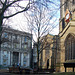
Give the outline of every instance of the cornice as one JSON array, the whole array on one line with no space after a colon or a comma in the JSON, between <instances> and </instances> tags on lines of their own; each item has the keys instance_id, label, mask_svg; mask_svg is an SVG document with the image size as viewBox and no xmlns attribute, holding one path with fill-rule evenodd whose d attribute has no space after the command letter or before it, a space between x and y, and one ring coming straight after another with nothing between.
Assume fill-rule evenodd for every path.
<instances>
[{"instance_id":1,"label":"cornice","mask_svg":"<svg viewBox=\"0 0 75 75\"><path fill-rule=\"evenodd\" d=\"M28 35L29 36L33 35L32 34L25 32L13 29L9 28L3 27L3 33L4 31L9 33L18 35L27 36Z\"/></svg>"}]
</instances>

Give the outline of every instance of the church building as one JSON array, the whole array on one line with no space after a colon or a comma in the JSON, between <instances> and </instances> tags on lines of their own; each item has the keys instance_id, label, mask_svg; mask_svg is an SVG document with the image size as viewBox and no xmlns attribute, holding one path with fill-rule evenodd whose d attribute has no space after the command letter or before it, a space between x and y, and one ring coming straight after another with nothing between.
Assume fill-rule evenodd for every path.
<instances>
[{"instance_id":1,"label":"church building","mask_svg":"<svg viewBox=\"0 0 75 75\"><path fill-rule=\"evenodd\" d=\"M60 37L59 42L60 44L59 45L60 57L59 55L60 59L59 60L61 61L59 62L58 62L56 67L56 71L61 72L73 72L74 71L75 73L75 67L74 69L75 65L75 0L60 0L60 18L59 22L60 20L59 24L60 22L59 27L59 39Z\"/></svg>"}]
</instances>

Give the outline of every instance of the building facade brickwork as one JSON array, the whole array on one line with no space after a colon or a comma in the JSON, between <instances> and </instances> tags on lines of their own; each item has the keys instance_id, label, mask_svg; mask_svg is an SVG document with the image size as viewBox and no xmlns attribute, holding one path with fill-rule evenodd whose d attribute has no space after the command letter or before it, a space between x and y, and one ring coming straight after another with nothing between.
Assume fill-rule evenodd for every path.
<instances>
[{"instance_id":1,"label":"building facade brickwork","mask_svg":"<svg viewBox=\"0 0 75 75\"><path fill-rule=\"evenodd\" d=\"M42 50L39 56L39 63L40 65L39 64L40 68L45 69L51 69L53 61L52 63L52 54L53 40L53 35L47 34L46 36L42 37L40 42L41 42L40 50L41 49Z\"/></svg>"}]
</instances>

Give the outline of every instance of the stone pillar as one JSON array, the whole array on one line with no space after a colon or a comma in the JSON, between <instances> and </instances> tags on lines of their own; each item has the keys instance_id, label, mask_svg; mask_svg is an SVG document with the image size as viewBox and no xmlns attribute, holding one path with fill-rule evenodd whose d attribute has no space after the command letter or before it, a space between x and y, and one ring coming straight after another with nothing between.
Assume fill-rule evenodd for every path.
<instances>
[{"instance_id":1,"label":"stone pillar","mask_svg":"<svg viewBox=\"0 0 75 75\"><path fill-rule=\"evenodd\" d=\"M13 63L13 52L11 52L10 55L10 64L12 67Z\"/></svg>"},{"instance_id":2,"label":"stone pillar","mask_svg":"<svg viewBox=\"0 0 75 75\"><path fill-rule=\"evenodd\" d=\"M21 48L22 39L20 35L20 37L20 50Z\"/></svg>"},{"instance_id":3,"label":"stone pillar","mask_svg":"<svg viewBox=\"0 0 75 75\"><path fill-rule=\"evenodd\" d=\"M30 66L30 57L28 52L27 57L27 66Z\"/></svg>"},{"instance_id":4,"label":"stone pillar","mask_svg":"<svg viewBox=\"0 0 75 75\"><path fill-rule=\"evenodd\" d=\"M8 65L10 65L10 50L8 53Z\"/></svg>"},{"instance_id":5,"label":"stone pillar","mask_svg":"<svg viewBox=\"0 0 75 75\"><path fill-rule=\"evenodd\" d=\"M13 33L11 36L12 42L12 46L11 44L13 50Z\"/></svg>"},{"instance_id":6,"label":"stone pillar","mask_svg":"<svg viewBox=\"0 0 75 75\"><path fill-rule=\"evenodd\" d=\"M21 55L19 51L19 66L21 62Z\"/></svg>"},{"instance_id":7,"label":"stone pillar","mask_svg":"<svg viewBox=\"0 0 75 75\"><path fill-rule=\"evenodd\" d=\"M21 55L21 66L23 66L23 52Z\"/></svg>"},{"instance_id":8,"label":"stone pillar","mask_svg":"<svg viewBox=\"0 0 75 75\"><path fill-rule=\"evenodd\" d=\"M3 51L1 51L1 65L3 65Z\"/></svg>"}]
</instances>

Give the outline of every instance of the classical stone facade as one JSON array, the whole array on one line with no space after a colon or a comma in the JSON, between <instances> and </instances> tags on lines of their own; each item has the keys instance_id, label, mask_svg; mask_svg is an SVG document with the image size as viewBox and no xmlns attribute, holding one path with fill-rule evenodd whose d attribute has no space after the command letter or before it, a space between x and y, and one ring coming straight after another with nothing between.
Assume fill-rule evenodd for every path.
<instances>
[{"instance_id":1,"label":"classical stone facade","mask_svg":"<svg viewBox=\"0 0 75 75\"><path fill-rule=\"evenodd\" d=\"M39 64L40 68L47 69L51 69L53 61L52 63L52 54L53 40L53 35L47 34L46 36L42 37L40 42L41 42L40 50L42 50L39 56Z\"/></svg>"},{"instance_id":2,"label":"classical stone facade","mask_svg":"<svg viewBox=\"0 0 75 75\"><path fill-rule=\"evenodd\" d=\"M72 62L75 58L75 0L60 0L61 7L60 12L60 19L59 34L59 38L60 36L59 42L60 40L59 44L60 42L59 46L60 56L59 55L60 59L59 58L60 62L56 64L60 65L56 67L56 70L61 72L65 72L64 63L67 62L68 64L68 61L71 61L72 64ZM67 18L69 17L65 15L67 8L69 11L70 18ZM72 68L68 69L70 68L67 68L67 72L72 72L73 69ZM70 20L67 22L65 22L65 19ZM74 61L73 63L75 63Z\"/></svg>"},{"instance_id":3,"label":"classical stone facade","mask_svg":"<svg viewBox=\"0 0 75 75\"><path fill-rule=\"evenodd\" d=\"M3 30L1 38L2 44L1 42L0 56L0 65L5 66L3 67L8 66L12 66L14 64L18 65L16 64L18 64L23 67L30 67L30 61L31 53L30 55L31 51L31 36L33 36L29 33L24 32L16 30L9 28L7 28L3 27Z\"/></svg>"}]
</instances>

